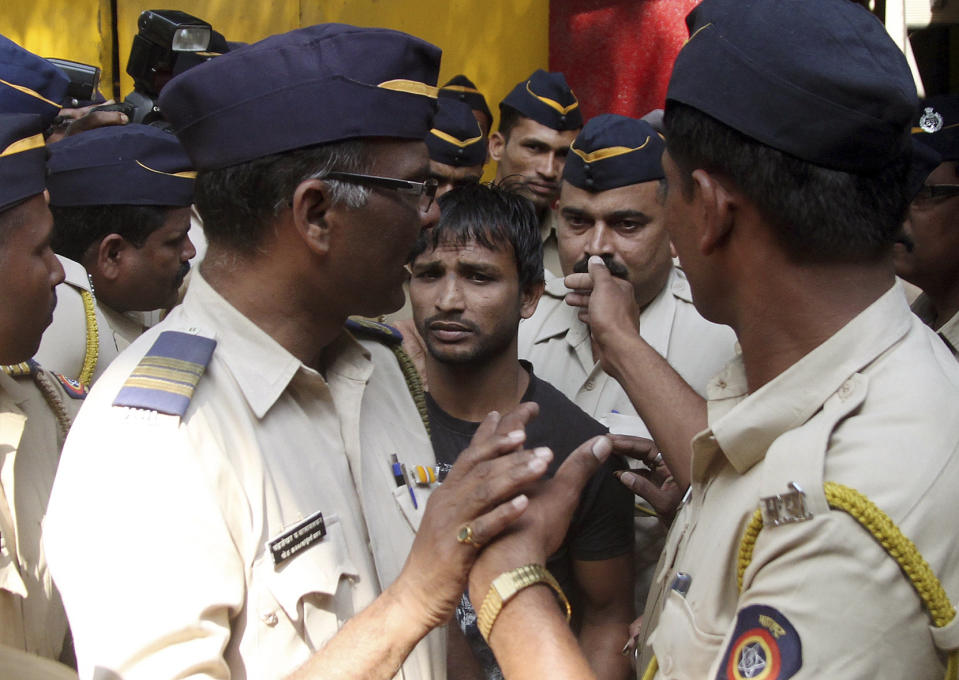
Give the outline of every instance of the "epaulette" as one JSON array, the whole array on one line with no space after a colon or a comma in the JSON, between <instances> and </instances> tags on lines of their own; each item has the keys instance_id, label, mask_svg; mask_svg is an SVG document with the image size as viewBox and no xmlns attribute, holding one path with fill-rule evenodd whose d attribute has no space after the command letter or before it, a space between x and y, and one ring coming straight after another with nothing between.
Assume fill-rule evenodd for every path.
<instances>
[{"instance_id":1,"label":"epaulette","mask_svg":"<svg viewBox=\"0 0 959 680\"><path fill-rule=\"evenodd\" d=\"M35 360L31 359L26 361L15 364L0 366L0 369L7 375L15 378L33 376L39 368L38 364Z\"/></svg>"},{"instance_id":2,"label":"epaulette","mask_svg":"<svg viewBox=\"0 0 959 680\"><path fill-rule=\"evenodd\" d=\"M387 324L359 318L349 318L346 323L346 328L352 333L357 336L378 341L391 346L401 345L403 338L402 333L397 329Z\"/></svg>"},{"instance_id":3,"label":"epaulette","mask_svg":"<svg viewBox=\"0 0 959 680\"><path fill-rule=\"evenodd\" d=\"M189 405L196 387L211 359L216 343L213 339L189 333L174 331L164 331L157 339L126 380L112 405L156 411L167 414L183 416Z\"/></svg>"}]
</instances>

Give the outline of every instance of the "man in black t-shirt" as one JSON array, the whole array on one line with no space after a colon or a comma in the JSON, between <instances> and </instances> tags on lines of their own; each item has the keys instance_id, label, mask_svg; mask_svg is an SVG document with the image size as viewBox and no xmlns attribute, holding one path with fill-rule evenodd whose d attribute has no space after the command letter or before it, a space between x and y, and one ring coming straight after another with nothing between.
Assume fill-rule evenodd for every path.
<instances>
[{"instance_id":1,"label":"man in black t-shirt","mask_svg":"<svg viewBox=\"0 0 959 680\"><path fill-rule=\"evenodd\" d=\"M519 321L532 315L543 289L542 249L534 209L526 199L494 187L475 185L454 190L440 199L441 219L437 226L423 234L411 260L412 274L410 293L416 327L426 346L425 369L429 391L427 401L432 441L439 464L451 465L489 411L505 412L523 401L538 403L541 413L526 429L526 448L548 447L553 453L549 476L578 444L606 430L549 384L536 377L530 364L517 360L517 332ZM546 564L572 601L579 642L599 678L626 678L631 668L619 651L632 618L632 499L611 474L620 464L618 460L601 467L584 490L564 543ZM464 654L465 646L451 632L449 669L451 678L500 678L499 668L476 627L475 612L465 595L456 617L474 655Z\"/></svg>"}]
</instances>

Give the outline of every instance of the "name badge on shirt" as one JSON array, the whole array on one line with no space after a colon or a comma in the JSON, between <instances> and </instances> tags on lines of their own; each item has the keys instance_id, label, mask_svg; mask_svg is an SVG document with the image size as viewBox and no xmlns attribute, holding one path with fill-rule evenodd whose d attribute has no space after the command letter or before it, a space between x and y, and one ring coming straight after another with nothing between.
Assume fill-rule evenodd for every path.
<instances>
[{"instance_id":1,"label":"name badge on shirt","mask_svg":"<svg viewBox=\"0 0 959 680\"><path fill-rule=\"evenodd\" d=\"M275 566L278 566L322 539L327 534L322 512L316 512L267 542L267 546L271 554Z\"/></svg>"}]
</instances>

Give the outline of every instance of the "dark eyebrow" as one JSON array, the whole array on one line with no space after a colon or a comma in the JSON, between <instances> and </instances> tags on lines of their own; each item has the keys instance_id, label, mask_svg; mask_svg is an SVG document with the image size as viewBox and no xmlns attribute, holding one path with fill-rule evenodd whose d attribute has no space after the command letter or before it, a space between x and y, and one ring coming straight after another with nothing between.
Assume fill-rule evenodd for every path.
<instances>
[{"instance_id":1,"label":"dark eyebrow","mask_svg":"<svg viewBox=\"0 0 959 680\"><path fill-rule=\"evenodd\" d=\"M652 217L642 211L634 210L623 210L621 211L615 211L607 215L607 221L621 221L631 219L645 224L652 221Z\"/></svg>"},{"instance_id":2,"label":"dark eyebrow","mask_svg":"<svg viewBox=\"0 0 959 680\"><path fill-rule=\"evenodd\" d=\"M414 261L411 266L411 270L414 274L429 271L441 270L443 268L441 263L437 260L430 260L426 261Z\"/></svg>"},{"instance_id":3,"label":"dark eyebrow","mask_svg":"<svg viewBox=\"0 0 959 680\"><path fill-rule=\"evenodd\" d=\"M585 216L589 213L583 209L574 207L564 206L560 211L562 215L567 216Z\"/></svg>"},{"instance_id":4,"label":"dark eyebrow","mask_svg":"<svg viewBox=\"0 0 959 680\"><path fill-rule=\"evenodd\" d=\"M464 261L458 262L458 270L467 273L479 273L489 275L496 275L500 274L500 268L496 265L478 262Z\"/></svg>"}]
</instances>

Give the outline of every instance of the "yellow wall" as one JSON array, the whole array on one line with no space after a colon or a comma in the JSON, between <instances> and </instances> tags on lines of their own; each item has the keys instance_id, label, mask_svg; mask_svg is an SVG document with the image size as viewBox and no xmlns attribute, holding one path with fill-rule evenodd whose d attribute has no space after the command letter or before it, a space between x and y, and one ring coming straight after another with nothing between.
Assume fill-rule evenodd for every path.
<instances>
[{"instance_id":1,"label":"yellow wall","mask_svg":"<svg viewBox=\"0 0 959 680\"><path fill-rule=\"evenodd\" d=\"M109 0L4 0L0 14L0 33L29 50L45 57L58 57L100 66L102 70L102 82L109 83L111 79L111 60L112 26Z\"/></svg>"},{"instance_id":2,"label":"yellow wall","mask_svg":"<svg viewBox=\"0 0 959 680\"><path fill-rule=\"evenodd\" d=\"M230 40L249 42L299 26L329 21L393 28L412 33L440 46L444 51L440 83L459 73L466 73L485 93L494 116L498 116L497 104L513 85L534 70L548 65L548 0L366 0L204 0L148 2L144 0L118 0L118 24L122 96L128 95L133 83L124 71L139 12L149 8L182 9L209 22ZM103 71L104 94L111 94L111 35L110 0L5 0L0 18L0 33L42 56L55 56L99 65Z\"/></svg>"}]
</instances>

